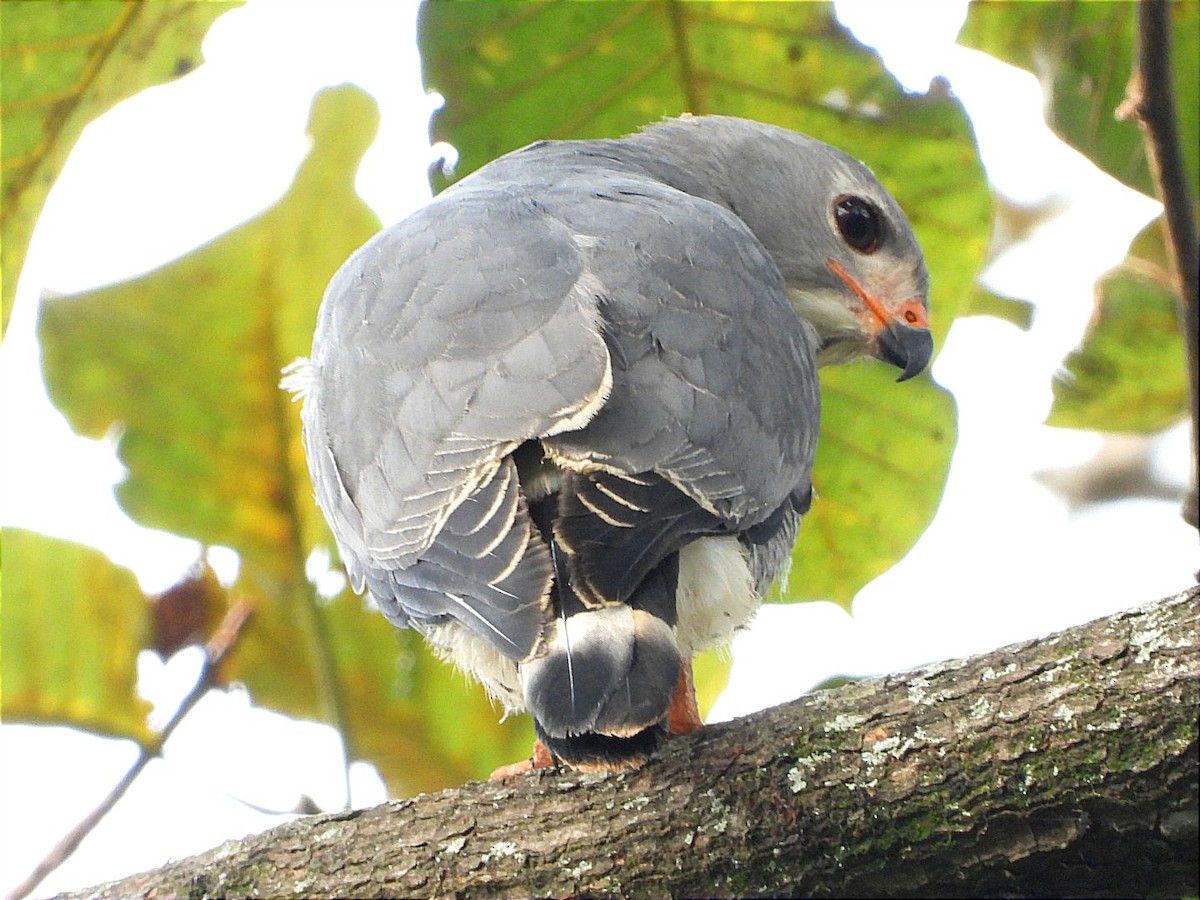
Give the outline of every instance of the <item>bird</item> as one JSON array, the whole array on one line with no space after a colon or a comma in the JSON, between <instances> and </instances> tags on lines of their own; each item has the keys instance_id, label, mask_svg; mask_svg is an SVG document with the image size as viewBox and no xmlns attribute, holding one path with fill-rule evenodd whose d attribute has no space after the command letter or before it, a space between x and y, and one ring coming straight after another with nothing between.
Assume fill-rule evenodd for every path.
<instances>
[{"instance_id":1,"label":"bird","mask_svg":"<svg viewBox=\"0 0 1200 900\"><path fill-rule=\"evenodd\" d=\"M419 211L375 235L336 271L319 306L311 353L288 385L300 395L303 442L315 493L355 591L366 591L390 622L419 632L437 654L479 682L506 711L528 711L537 737L531 758L496 771L500 777L544 765L602 772L643 765L667 737L700 727L690 661L701 650L724 645L751 620L767 588L787 570L800 521L809 508L820 417L818 367L872 356L899 369L900 382L919 374L930 362L929 277L921 247L902 209L865 165L827 143L782 127L735 117L686 115L658 121L622 138L540 141L499 157L441 192Z\"/></svg>"}]
</instances>

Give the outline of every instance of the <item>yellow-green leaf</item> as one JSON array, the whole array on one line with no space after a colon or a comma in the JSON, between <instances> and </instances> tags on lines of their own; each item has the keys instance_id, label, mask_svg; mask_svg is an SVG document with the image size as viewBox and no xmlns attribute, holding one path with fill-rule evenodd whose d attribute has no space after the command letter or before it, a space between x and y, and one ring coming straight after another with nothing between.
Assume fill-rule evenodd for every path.
<instances>
[{"instance_id":1,"label":"yellow-green leaf","mask_svg":"<svg viewBox=\"0 0 1200 900\"><path fill-rule=\"evenodd\" d=\"M1032 72L1039 79L1047 98L1046 121L1057 134L1114 177L1148 195L1155 195L1140 130L1135 121L1118 119L1114 113L1125 97L1133 62L1137 2L1074 2L1019 3L973 2L960 41ZM1172 55L1181 146L1193 191L1200 180L1200 5L1194 0L1170 3Z\"/></svg>"},{"instance_id":2,"label":"yellow-green leaf","mask_svg":"<svg viewBox=\"0 0 1200 900\"><path fill-rule=\"evenodd\" d=\"M129 472L116 491L121 505L138 522L239 551L242 565L238 592L258 607L227 670L283 712L337 721L336 693L328 675L331 657L304 568L311 549L330 540L314 504L300 441L298 407L278 387L281 367L309 349L317 308L328 279L347 256L379 228L379 221L353 190L356 166L375 135L379 116L374 101L359 89L345 85L318 93L308 124L313 146L284 197L260 216L159 269L133 280L71 296L43 299L38 326L48 393L76 430L91 437L118 430L117 454ZM271 692L276 669L294 676L287 692Z\"/></svg>"},{"instance_id":3,"label":"yellow-green leaf","mask_svg":"<svg viewBox=\"0 0 1200 900\"><path fill-rule=\"evenodd\" d=\"M380 226L353 190L356 166L375 132L375 103L355 87L341 87L317 95L310 124L314 147L285 197L264 214L155 272L122 284L44 302L39 326L50 394L77 430L94 436L119 429L118 454L130 473L117 490L122 505L137 521L238 550L243 572L234 593L254 603L255 611L222 673L247 685L256 703L291 715L331 722L343 731L350 754L377 764L394 796L435 789L486 775L497 766L528 756L533 732L524 718L501 723L482 690L432 656L413 632L400 632L348 591L332 602L320 601L305 576L305 562L315 547L333 550L331 538L315 506L299 436L299 406L278 388L281 366L309 350L319 300L334 270Z\"/></svg>"},{"instance_id":4,"label":"yellow-green leaf","mask_svg":"<svg viewBox=\"0 0 1200 900\"><path fill-rule=\"evenodd\" d=\"M1169 286L1148 276L1143 269L1124 265L1109 272L1097 282L1097 313L1088 327L1081 346L1070 353L1052 383L1054 402L1046 421L1048 425L1106 431L1145 433L1168 427L1186 417L1188 410L1187 372L1176 298Z\"/></svg>"},{"instance_id":5,"label":"yellow-green leaf","mask_svg":"<svg viewBox=\"0 0 1200 900\"><path fill-rule=\"evenodd\" d=\"M8 322L17 280L33 228L50 188L85 125L118 102L149 86L182 76L201 62L200 42L214 19L239 3L221 2L153 3L107 0L6 0L0 6L0 57L3 63L3 78L0 82L0 125L4 136L0 152L0 270L2 277L0 335Z\"/></svg>"},{"instance_id":6,"label":"yellow-green leaf","mask_svg":"<svg viewBox=\"0 0 1200 900\"><path fill-rule=\"evenodd\" d=\"M991 291L977 284L969 296L969 301L962 315L988 315L1008 322L1024 331L1028 331L1033 323L1034 305L1029 301L1002 296Z\"/></svg>"},{"instance_id":7,"label":"yellow-green leaf","mask_svg":"<svg viewBox=\"0 0 1200 900\"><path fill-rule=\"evenodd\" d=\"M786 600L827 599L848 608L861 585L882 573L907 553L915 539L926 530L940 501L957 432L954 400L949 393L924 376L896 386L894 373L878 365L863 365L822 369L822 428L814 471L814 501L801 526L788 581L779 594Z\"/></svg>"},{"instance_id":8,"label":"yellow-green leaf","mask_svg":"<svg viewBox=\"0 0 1200 900\"><path fill-rule=\"evenodd\" d=\"M527 717L519 716L500 723L502 712L490 704L483 689L434 656L417 633L398 629L348 589L331 602L320 604L314 611L327 660L331 687L337 697L337 721L351 757L368 760L378 768L392 796L407 796L486 777L495 767L527 757L534 737ZM321 710L317 694L322 673L304 648L305 636L284 602L261 602L230 661L229 677L247 684L256 703L300 717L330 720Z\"/></svg>"},{"instance_id":9,"label":"yellow-green leaf","mask_svg":"<svg viewBox=\"0 0 1200 900\"><path fill-rule=\"evenodd\" d=\"M386 661L397 666L393 683L402 700L395 727L379 735L385 746L397 744L395 733L411 733L415 739L412 746L439 764L441 783L445 786L461 783L465 780L486 778L497 767L530 757L534 737L532 723L527 715L512 716L501 722L503 710L491 703L483 689L447 663L434 657L424 640L412 631L396 632L404 651L397 664L393 658Z\"/></svg>"},{"instance_id":10,"label":"yellow-green leaf","mask_svg":"<svg viewBox=\"0 0 1200 900\"><path fill-rule=\"evenodd\" d=\"M700 652L693 660L693 677L699 711L702 719L706 718L713 705L728 684L732 660L726 647Z\"/></svg>"},{"instance_id":11,"label":"yellow-green leaf","mask_svg":"<svg viewBox=\"0 0 1200 900\"><path fill-rule=\"evenodd\" d=\"M5 528L2 535L3 599L3 627L0 654L0 703L5 721L63 725L146 743L154 738L145 720L150 706L136 694L136 657L145 644L149 629L149 605L132 572L111 562L98 550L17 528Z\"/></svg>"},{"instance_id":12,"label":"yellow-green leaf","mask_svg":"<svg viewBox=\"0 0 1200 900\"><path fill-rule=\"evenodd\" d=\"M374 137L378 116L374 101L355 87L322 91L315 100L309 128L314 144L286 195L268 211L166 266L135 279L70 296L43 299L38 326L49 395L78 432L96 438L119 426L118 456L129 472L117 491L122 507L140 523L239 550L250 580L269 595L304 582L302 569L310 548L325 541L323 527L313 507L300 440L297 406L278 387L281 367L309 350L316 310L327 282L339 265L380 226L378 220L354 192L353 181L358 162Z\"/></svg>"}]
</instances>

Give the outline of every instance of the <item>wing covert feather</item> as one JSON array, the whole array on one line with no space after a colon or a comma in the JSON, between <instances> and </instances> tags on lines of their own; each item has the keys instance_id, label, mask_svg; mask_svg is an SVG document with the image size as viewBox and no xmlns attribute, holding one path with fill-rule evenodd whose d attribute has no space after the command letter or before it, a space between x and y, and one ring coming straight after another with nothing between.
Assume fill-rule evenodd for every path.
<instances>
[{"instance_id":1,"label":"wing covert feather","mask_svg":"<svg viewBox=\"0 0 1200 900\"><path fill-rule=\"evenodd\" d=\"M816 445L819 412L815 332L795 315L778 268L742 221L722 207L664 186L625 181L587 201L551 208L574 230L588 234L589 222L604 222L587 244L586 265L603 275L605 290L600 308L614 372L611 399L583 430L563 434L546 442L554 454L567 461L591 460L628 474L652 471L664 476L704 508L735 526L751 525L771 514L794 489L806 489ZM564 197L582 195L564 185ZM591 207L606 204L600 215Z\"/></svg>"},{"instance_id":2,"label":"wing covert feather","mask_svg":"<svg viewBox=\"0 0 1200 900\"><path fill-rule=\"evenodd\" d=\"M807 492L819 417L814 332L793 313L780 271L742 221L720 206L623 170L579 170L540 184L490 181L484 169L369 243L333 278L322 306L312 358L312 388L304 410L306 446L317 488L356 588L368 585L393 621L435 624L453 617L516 660L533 651L546 622L553 571L545 541L532 523L509 455L524 441L539 437L551 458L579 472L656 473L696 505L680 507L668 529L654 525L654 510L634 511L633 533L646 535L649 545L636 553L651 569L696 534L741 531L767 519L796 491ZM599 494L577 505L581 517L604 503ZM590 525L580 517L577 532L586 536Z\"/></svg>"},{"instance_id":3,"label":"wing covert feather","mask_svg":"<svg viewBox=\"0 0 1200 900\"><path fill-rule=\"evenodd\" d=\"M610 378L607 350L599 333L594 285L568 230L519 196L464 190L437 202L369 242L333 279L322 308L312 360L314 391L304 406L310 457L336 469L336 478L317 478L320 504L345 526L335 530L354 570L368 563L392 568L411 565L430 545L452 511L478 486L487 469L523 440L581 424L604 402Z\"/></svg>"}]
</instances>

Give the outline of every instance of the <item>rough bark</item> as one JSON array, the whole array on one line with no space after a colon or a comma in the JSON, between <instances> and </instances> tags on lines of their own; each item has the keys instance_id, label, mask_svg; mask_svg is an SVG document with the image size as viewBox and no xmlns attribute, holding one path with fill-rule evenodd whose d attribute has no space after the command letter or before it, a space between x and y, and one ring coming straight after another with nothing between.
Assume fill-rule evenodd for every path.
<instances>
[{"instance_id":1,"label":"rough bark","mask_svg":"<svg viewBox=\"0 0 1200 900\"><path fill-rule=\"evenodd\" d=\"M503 782L479 783L364 810L308 817L143 874L74 895L79 897L394 896L528 897L533 896L675 897L728 896L1195 896L1197 892L1197 708L1198 702L1197 589L1172 598L978 657L856 683L676 739L641 771L598 776L547 770Z\"/></svg>"}]
</instances>

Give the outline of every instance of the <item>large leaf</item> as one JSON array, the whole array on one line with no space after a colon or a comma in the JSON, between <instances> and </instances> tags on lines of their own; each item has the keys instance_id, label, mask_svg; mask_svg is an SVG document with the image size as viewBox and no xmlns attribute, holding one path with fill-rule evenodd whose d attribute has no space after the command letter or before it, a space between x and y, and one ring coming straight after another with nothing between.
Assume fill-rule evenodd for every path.
<instances>
[{"instance_id":1,"label":"large leaf","mask_svg":"<svg viewBox=\"0 0 1200 900\"><path fill-rule=\"evenodd\" d=\"M0 335L7 324L18 277L33 229L48 192L85 125L115 104L150 85L174 79L193 69L201 60L200 41L215 18L239 3L144 3L139 0L52 2L9 0L0 5L0 53L3 59L3 78L0 82L0 127L4 133L0 154L0 268L3 283L0 295Z\"/></svg>"},{"instance_id":2,"label":"large leaf","mask_svg":"<svg viewBox=\"0 0 1200 900\"><path fill-rule=\"evenodd\" d=\"M0 686L0 701L5 721L67 725L146 743L153 739L145 718L150 707L136 693L136 658L150 634L149 605L132 572L115 565L95 549L16 528L3 529L3 620Z\"/></svg>"},{"instance_id":3,"label":"large leaf","mask_svg":"<svg viewBox=\"0 0 1200 900\"><path fill-rule=\"evenodd\" d=\"M313 320L325 284L340 263L380 225L352 189L356 165L374 136L378 115L373 101L355 88L324 91L315 99L309 129L314 145L287 194L269 211L176 261L131 281L67 297L43 299L39 327L48 393L77 431L92 437L119 430L117 452L129 474L116 490L122 507L140 523L238 550L242 558L240 593L257 601L257 611L227 668L228 675L244 680L260 701L296 715L338 720L327 646L304 566L309 551L327 536L310 498L295 408L278 388L280 367L309 348ZM289 691L271 692L278 669L294 676Z\"/></svg>"},{"instance_id":4,"label":"large leaf","mask_svg":"<svg viewBox=\"0 0 1200 900\"><path fill-rule=\"evenodd\" d=\"M91 437L119 428L118 454L129 473L117 490L120 505L138 522L237 550L242 561L240 590L259 605L229 668L231 676L244 680L259 701L296 715L338 720L335 688L329 675L331 656L304 567L309 551L329 538L311 500L295 405L277 388L281 366L309 349L313 322L325 284L346 257L380 227L377 219L352 188L357 164L376 132L378 114L373 100L354 87L324 90L316 99L308 128L314 144L285 197L263 214L176 261L137 279L72 296L43 300L39 327L48 392L76 430Z\"/></svg>"},{"instance_id":5,"label":"large leaf","mask_svg":"<svg viewBox=\"0 0 1200 900\"><path fill-rule=\"evenodd\" d=\"M378 116L374 101L354 87L324 90L315 100L309 128L314 144L286 195L271 209L180 259L136 279L70 296L43 299L38 328L49 395L79 433L98 438L119 425L118 455L129 474L116 490L122 507L140 523L239 550L248 579L270 594L303 582L303 560L324 535L308 486L295 406L278 387L280 368L309 349L315 313L326 283L343 260L380 227L378 220L353 191L355 166L374 137Z\"/></svg>"},{"instance_id":6,"label":"large leaf","mask_svg":"<svg viewBox=\"0 0 1200 900\"><path fill-rule=\"evenodd\" d=\"M1135 122L1116 119L1114 113L1124 98L1133 63L1136 2L1093 3L1089 2L1018 3L973 2L960 41L1036 74L1047 97L1045 113L1048 124L1057 134L1114 177L1149 196L1155 194L1143 146L1142 132ZM1193 191L1200 182L1200 5L1194 0L1170 3L1172 26L1172 59L1182 147Z\"/></svg>"},{"instance_id":7,"label":"large leaf","mask_svg":"<svg viewBox=\"0 0 1200 900\"><path fill-rule=\"evenodd\" d=\"M702 718L707 717L708 713L728 683L731 666L731 657L726 647L703 651L693 658L694 684L699 711Z\"/></svg>"},{"instance_id":8,"label":"large leaf","mask_svg":"<svg viewBox=\"0 0 1200 900\"><path fill-rule=\"evenodd\" d=\"M520 720L501 724L482 691L433 658L412 633L403 635L349 592L331 602L319 601L305 576L305 562L316 547L334 548L313 500L299 433L298 407L278 387L281 366L309 350L319 300L332 273L380 224L352 189L358 162L373 136L378 116L374 102L355 87L341 87L317 95L310 124L314 146L284 198L260 216L157 271L121 284L43 302L40 325L45 373L51 397L78 431L94 436L118 429L117 451L129 474L117 491L122 506L139 522L238 550L243 565L237 591L257 607L222 675L246 684L256 702L289 714L331 722L341 728L351 753L377 763L394 795L455 785L528 753L532 730Z\"/></svg>"},{"instance_id":9,"label":"large leaf","mask_svg":"<svg viewBox=\"0 0 1200 900\"><path fill-rule=\"evenodd\" d=\"M347 710L364 709L367 714L346 716L354 749L377 766L395 796L482 779L497 767L528 756L535 737L528 717L512 717L501 723L501 711L490 703L484 691L448 664L433 657L423 639L411 630L398 631L377 610L365 608L362 600L346 592L329 608L327 620L337 662L338 684Z\"/></svg>"},{"instance_id":10,"label":"large leaf","mask_svg":"<svg viewBox=\"0 0 1200 900\"><path fill-rule=\"evenodd\" d=\"M685 111L739 115L792 127L839 146L868 163L905 208L925 249L933 277L933 326L939 340L965 305L987 245L990 197L970 129L958 103L945 96L907 96L873 55L837 24L830 5L813 3L495 3L427 3L420 9L419 28L426 83L447 99L434 124L434 137L454 144L460 155L454 174L461 177L500 154L537 139L613 136L633 131L648 122ZM954 410L948 396L928 382L893 386L883 369L869 365L825 377L825 421L814 480L821 496L807 522L787 599L830 599L847 605L860 587L906 553L926 526L939 501L954 442ZM863 489L839 494L849 484Z\"/></svg>"},{"instance_id":11,"label":"large leaf","mask_svg":"<svg viewBox=\"0 0 1200 900\"><path fill-rule=\"evenodd\" d=\"M432 655L424 641L413 631L400 631L348 589L331 602L316 607L317 627L322 644L313 650L325 656L316 660L302 649L307 637L289 615L290 604L275 602L261 605L245 634L229 676L247 684L256 702L297 716L323 719L339 726L351 755L371 761L380 771L392 796L407 796L485 777L498 766L528 756L533 739L532 726L524 716L501 722L501 711L492 706L481 688ZM338 702L333 710L322 708L318 695L325 677Z\"/></svg>"}]
</instances>

